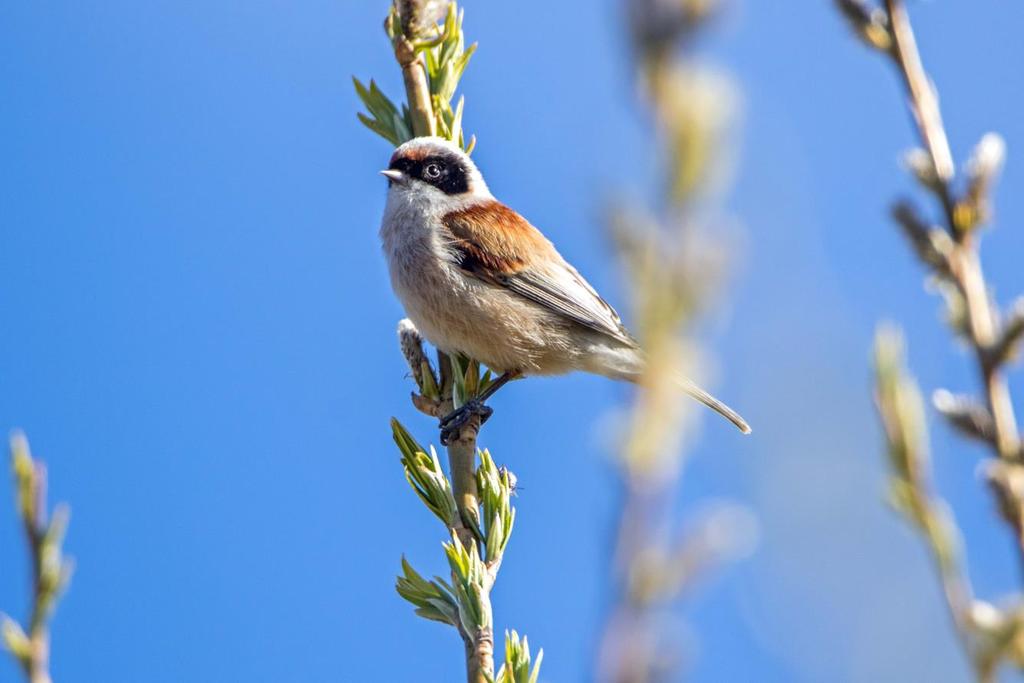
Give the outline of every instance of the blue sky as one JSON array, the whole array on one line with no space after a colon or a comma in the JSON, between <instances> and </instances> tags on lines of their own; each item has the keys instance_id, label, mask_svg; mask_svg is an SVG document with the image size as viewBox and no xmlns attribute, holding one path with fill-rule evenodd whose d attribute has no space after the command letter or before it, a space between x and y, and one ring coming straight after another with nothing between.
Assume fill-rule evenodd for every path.
<instances>
[{"instance_id":1,"label":"blue sky","mask_svg":"<svg viewBox=\"0 0 1024 683\"><path fill-rule=\"evenodd\" d=\"M435 427L409 407L406 374L392 335L402 312L390 291L377 240L387 145L357 124L350 76L374 77L393 94L400 84L380 27L385 1L113 2L101 3L5 3L0 13L0 258L0 430L21 426L50 467L52 495L74 507L68 546L79 567L54 627L54 674L57 681L314 681L459 680L461 647L451 630L415 618L392 589L402 553L425 571L442 571L441 532L404 483L387 423L396 414L424 441ZM742 409L757 430L746 440L717 420L707 420L684 483L686 505L724 497L746 503L761 520L761 544L755 556L718 576L683 606L693 633L692 681L958 681L966 677L926 557L915 539L884 506L880 440L869 398L868 350L877 319L891 318L905 325L913 365L924 387L973 388L969 361L939 321L939 307L885 214L894 194L913 190L895 160L913 140L895 77L850 38L828 2L773 3L738 1L701 44L708 59L733 71L744 92L740 163L727 206L736 217L734 279L723 306L701 328L718 362L716 391ZM495 193L541 227L613 302L624 304L620 281L599 221L611 187L644 188L655 156L633 103L617 2L595 3L466 3L466 32L481 46L464 79L466 125L481 141L475 155ZM493 599L498 628L516 628L546 650L544 681L586 681L606 601L609 539L617 493L598 425L629 393L604 379L577 376L519 383L500 394L482 443L516 472L522 485L517 526ZM1022 181L1024 46L1017 35L1024 13L1015 3L934 1L911 4L925 61L940 87L952 148L960 160L988 129L1003 133L1011 156L997 195L998 229L985 239L985 263L1002 303L1024 290ZM968 538L972 574L981 595L995 599L1018 586L1008 542L975 475L981 452L933 426L938 485L952 501ZM9 487L0 491L0 610L23 612L26 575ZM0 680L13 680L15 668L0 659Z\"/></svg>"}]
</instances>

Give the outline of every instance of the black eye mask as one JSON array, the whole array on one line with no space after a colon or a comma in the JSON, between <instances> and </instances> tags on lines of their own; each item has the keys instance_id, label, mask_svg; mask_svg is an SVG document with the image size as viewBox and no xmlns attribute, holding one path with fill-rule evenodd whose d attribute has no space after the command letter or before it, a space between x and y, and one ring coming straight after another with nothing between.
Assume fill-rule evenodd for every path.
<instances>
[{"instance_id":1,"label":"black eye mask","mask_svg":"<svg viewBox=\"0 0 1024 683\"><path fill-rule=\"evenodd\" d=\"M405 157L391 162L390 169L399 170L412 178L422 181L439 189L447 195L460 195L469 191L469 175L467 170L459 159L439 156L431 156L416 162ZM437 165L441 171L438 177L426 178L425 169L432 164Z\"/></svg>"}]
</instances>

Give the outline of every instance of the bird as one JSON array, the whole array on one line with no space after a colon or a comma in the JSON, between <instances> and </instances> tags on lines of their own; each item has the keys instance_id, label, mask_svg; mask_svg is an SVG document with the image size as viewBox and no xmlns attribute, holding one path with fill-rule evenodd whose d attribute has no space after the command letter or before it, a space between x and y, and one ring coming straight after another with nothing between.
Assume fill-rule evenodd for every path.
<instances>
[{"instance_id":1,"label":"bird","mask_svg":"<svg viewBox=\"0 0 1024 683\"><path fill-rule=\"evenodd\" d=\"M559 375L578 370L636 384L645 370L644 351L613 309L540 231L518 213L493 197L477 165L461 147L440 137L416 137L396 147L383 174L389 185L379 234L393 290L419 333L438 349L449 354L459 354L484 364L499 376L482 394L441 419L441 442L448 443L475 412L484 420L493 412L483 402L508 381L529 376ZM719 413L746 434L752 430L746 421L735 411L685 377L677 378L682 391Z\"/></svg>"}]
</instances>

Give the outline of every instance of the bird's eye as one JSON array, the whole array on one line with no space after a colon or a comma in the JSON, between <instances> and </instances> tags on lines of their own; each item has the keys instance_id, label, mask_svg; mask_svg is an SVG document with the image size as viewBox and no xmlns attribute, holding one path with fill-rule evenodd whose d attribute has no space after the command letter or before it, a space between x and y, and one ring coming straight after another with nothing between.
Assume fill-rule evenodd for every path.
<instances>
[{"instance_id":1,"label":"bird's eye","mask_svg":"<svg viewBox=\"0 0 1024 683\"><path fill-rule=\"evenodd\" d=\"M424 167L423 174L425 179L430 180L436 180L441 177L443 170L443 166L438 163L429 163Z\"/></svg>"}]
</instances>

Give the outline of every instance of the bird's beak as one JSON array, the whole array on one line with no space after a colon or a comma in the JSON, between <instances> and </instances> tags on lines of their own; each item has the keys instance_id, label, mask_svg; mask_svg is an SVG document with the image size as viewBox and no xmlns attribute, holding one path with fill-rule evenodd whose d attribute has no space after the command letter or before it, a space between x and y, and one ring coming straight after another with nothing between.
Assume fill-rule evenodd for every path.
<instances>
[{"instance_id":1,"label":"bird's beak","mask_svg":"<svg viewBox=\"0 0 1024 683\"><path fill-rule=\"evenodd\" d=\"M402 171L395 169L386 169L379 172L386 177L392 182L403 184L406 182L407 176Z\"/></svg>"}]
</instances>

